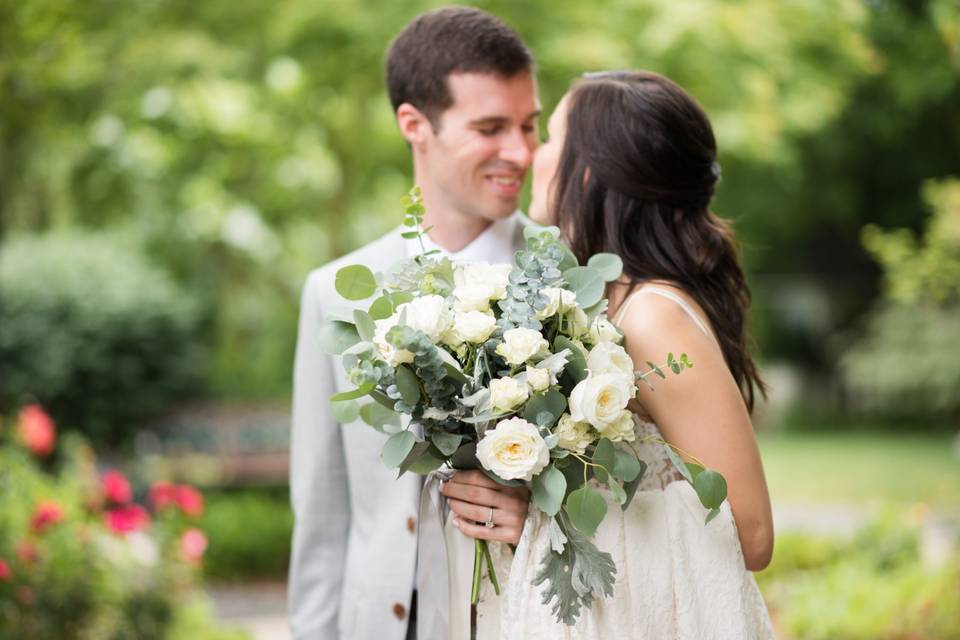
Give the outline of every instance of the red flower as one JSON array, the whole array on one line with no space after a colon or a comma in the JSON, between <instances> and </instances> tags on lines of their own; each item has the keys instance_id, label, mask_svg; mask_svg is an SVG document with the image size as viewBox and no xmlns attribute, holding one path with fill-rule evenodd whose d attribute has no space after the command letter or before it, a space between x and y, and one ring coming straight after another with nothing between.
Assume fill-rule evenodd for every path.
<instances>
[{"instance_id":1,"label":"red flower","mask_svg":"<svg viewBox=\"0 0 960 640\"><path fill-rule=\"evenodd\" d=\"M12 576L12 572L8 564L4 559L0 558L0 581L9 581Z\"/></svg>"},{"instance_id":2,"label":"red flower","mask_svg":"<svg viewBox=\"0 0 960 640\"><path fill-rule=\"evenodd\" d=\"M161 510L169 506L176 504L177 487L168 481L160 481L153 484L149 492L149 501L155 510Z\"/></svg>"},{"instance_id":3,"label":"red flower","mask_svg":"<svg viewBox=\"0 0 960 640\"><path fill-rule=\"evenodd\" d=\"M55 427L53 422L40 405L35 404L24 407L19 413L19 435L24 444L35 454L42 457L50 454L53 450L56 438Z\"/></svg>"},{"instance_id":4,"label":"red flower","mask_svg":"<svg viewBox=\"0 0 960 640\"><path fill-rule=\"evenodd\" d=\"M38 558L38 554L36 546L32 543L28 541L23 541L18 544L16 551L17 556L23 565L28 565L33 564Z\"/></svg>"},{"instance_id":5,"label":"red flower","mask_svg":"<svg viewBox=\"0 0 960 640\"><path fill-rule=\"evenodd\" d=\"M128 503L132 500L132 491L130 483L122 473L114 470L111 470L104 473L101 478L101 484L103 493L107 500L120 505Z\"/></svg>"},{"instance_id":6,"label":"red flower","mask_svg":"<svg viewBox=\"0 0 960 640\"><path fill-rule=\"evenodd\" d=\"M62 510L58 503L49 500L38 503L30 522L30 527L33 532L40 534L64 519L64 515Z\"/></svg>"},{"instance_id":7,"label":"red flower","mask_svg":"<svg viewBox=\"0 0 960 640\"><path fill-rule=\"evenodd\" d=\"M201 516L204 510L204 502L202 494L193 487L186 485L178 485L176 488L176 503L187 516L195 518Z\"/></svg>"},{"instance_id":8,"label":"red flower","mask_svg":"<svg viewBox=\"0 0 960 640\"><path fill-rule=\"evenodd\" d=\"M107 525L112 531L122 534L128 533L146 528L150 522L150 517L148 513L142 506L135 504L131 504L110 510L105 514L104 518Z\"/></svg>"},{"instance_id":9,"label":"red flower","mask_svg":"<svg viewBox=\"0 0 960 640\"><path fill-rule=\"evenodd\" d=\"M202 560L205 551L208 545L208 538L202 530L195 528L188 528L181 537L179 546L181 558L188 564L195 566L199 565Z\"/></svg>"}]
</instances>

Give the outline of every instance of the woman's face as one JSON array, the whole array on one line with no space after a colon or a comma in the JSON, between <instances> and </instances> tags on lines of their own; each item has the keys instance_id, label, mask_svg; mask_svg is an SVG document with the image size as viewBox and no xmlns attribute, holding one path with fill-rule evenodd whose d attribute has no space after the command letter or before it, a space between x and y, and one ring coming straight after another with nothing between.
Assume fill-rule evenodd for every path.
<instances>
[{"instance_id":1,"label":"woman's face","mask_svg":"<svg viewBox=\"0 0 960 640\"><path fill-rule=\"evenodd\" d=\"M547 138L538 148L533 159L532 196L529 212L531 219L542 225L556 225L556 213L553 200L553 180L556 173L560 154L564 144L569 97L569 92L561 100L550 117L547 126Z\"/></svg>"}]
</instances>

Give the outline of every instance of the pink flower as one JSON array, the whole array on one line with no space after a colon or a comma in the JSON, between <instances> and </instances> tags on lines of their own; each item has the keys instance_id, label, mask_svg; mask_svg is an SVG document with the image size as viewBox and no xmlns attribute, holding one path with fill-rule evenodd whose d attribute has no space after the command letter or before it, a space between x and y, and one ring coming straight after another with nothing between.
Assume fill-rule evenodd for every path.
<instances>
[{"instance_id":1,"label":"pink flower","mask_svg":"<svg viewBox=\"0 0 960 640\"><path fill-rule=\"evenodd\" d=\"M204 510L204 503L202 494L193 487L186 485L178 485L176 488L176 500L177 504L186 516L195 518L201 516Z\"/></svg>"},{"instance_id":2,"label":"pink flower","mask_svg":"<svg viewBox=\"0 0 960 640\"><path fill-rule=\"evenodd\" d=\"M118 507L107 512L104 517L106 523L109 529L116 533L124 534L143 529L149 525L150 521L150 517L148 513L141 505L134 504Z\"/></svg>"},{"instance_id":3,"label":"pink flower","mask_svg":"<svg viewBox=\"0 0 960 640\"><path fill-rule=\"evenodd\" d=\"M47 500L38 503L30 522L30 528L34 533L41 534L64 519L63 511L57 502Z\"/></svg>"},{"instance_id":4,"label":"pink flower","mask_svg":"<svg viewBox=\"0 0 960 640\"><path fill-rule=\"evenodd\" d=\"M197 528L188 528L181 537L179 546L181 558L188 564L195 566L199 565L208 546L208 541L207 537L203 531Z\"/></svg>"},{"instance_id":5,"label":"pink flower","mask_svg":"<svg viewBox=\"0 0 960 640\"><path fill-rule=\"evenodd\" d=\"M34 404L24 407L19 413L19 435L24 444L36 455L43 457L49 455L53 450L55 444L56 436L54 423L40 405Z\"/></svg>"},{"instance_id":6,"label":"pink flower","mask_svg":"<svg viewBox=\"0 0 960 640\"><path fill-rule=\"evenodd\" d=\"M12 572L8 563L4 559L0 558L0 581L10 581L12 576Z\"/></svg>"},{"instance_id":7,"label":"pink flower","mask_svg":"<svg viewBox=\"0 0 960 640\"><path fill-rule=\"evenodd\" d=\"M176 504L176 497L177 493L176 486L167 481L159 481L153 484L149 492L149 501L155 510L161 510L169 506Z\"/></svg>"},{"instance_id":8,"label":"pink flower","mask_svg":"<svg viewBox=\"0 0 960 640\"><path fill-rule=\"evenodd\" d=\"M25 565L30 565L37 561L39 555L36 546L32 543L28 541L22 541L17 545L16 554L21 563Z\"/></svg>"},{"instance_id":9,"label":"pink flower","mask_svg":"<svg viewBox=\"0 0 960 640\"><path fill-rule=\"evenodd\" d=\"M114 470L111 470L104 473L101 478L101 484L103 493L107 500L116 504L120 505L128 503L132 500L132 491L130 483L122 473Z\"/></svg>"}]
</instances>

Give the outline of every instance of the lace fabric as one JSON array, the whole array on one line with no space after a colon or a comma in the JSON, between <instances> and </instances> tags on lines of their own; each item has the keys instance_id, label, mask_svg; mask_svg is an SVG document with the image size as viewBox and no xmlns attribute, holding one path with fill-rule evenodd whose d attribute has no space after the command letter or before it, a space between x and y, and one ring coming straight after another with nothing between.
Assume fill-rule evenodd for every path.
<instances>
[{"instance_id":1,"label":"lace fabric","mask_svg":"<svg viewBox=\"0 0 960 640\"><path fill-rule=\"evenodd\" d=\"M477 619L477 640L728 640L766 640L775 637L769 615L752 574L745 569L736 526L726 502L717 518L704 526L706 513L693 490L670 461L661 444L644 439L661 437L656 425L634 416L636 439L634 447L648 467L634 500L624 512L604 488L597 487L608 503L608 512L593 539L599 548L611 554L618 569L614 595L583 610L576 626L569 627L557 622L549 606L542 603L541 587L531 584L549 547L548 519L535 508L531 508L515 555L503 544L490 545L503 592L497 597L488 581L484 579Z\"/></svg>"}]
</instances>

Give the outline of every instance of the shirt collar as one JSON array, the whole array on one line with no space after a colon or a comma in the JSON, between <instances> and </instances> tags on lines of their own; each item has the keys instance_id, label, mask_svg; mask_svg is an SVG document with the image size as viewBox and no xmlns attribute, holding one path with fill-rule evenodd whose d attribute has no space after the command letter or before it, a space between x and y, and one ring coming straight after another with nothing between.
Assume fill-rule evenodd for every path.
<instances>
[{"instance_id":1,"label":"shirt collar","mask_svg":"<svg viewBox=\"0 0 960 640\"><path fill-rule=\"evenodd\" d=\"M517 227L521 222L519 212L514 212L510 217L495 221L470 243L457 252L449 252L431 240L428 235L423 235L423 245L427 251L436 249L456 263L486 262L493 263L512 263L516 249L515 242ZM416 238L406 239L406 252L408 259L420 254L420 244Z\"/></svg>"}]
</instances>

